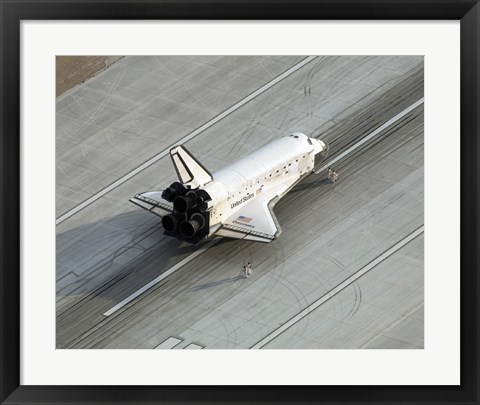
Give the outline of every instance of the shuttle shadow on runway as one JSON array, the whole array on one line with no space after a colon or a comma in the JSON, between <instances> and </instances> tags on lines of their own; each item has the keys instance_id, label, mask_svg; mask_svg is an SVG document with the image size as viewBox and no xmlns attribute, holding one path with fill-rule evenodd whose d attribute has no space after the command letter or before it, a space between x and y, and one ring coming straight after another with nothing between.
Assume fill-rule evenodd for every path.
<instances>
[{"instance_id":1,"label":"shuttle shadow on runway","mask_svg":"<svg viewBox=\"0 0 480 405\"><path fill-rule=\"evenodd\" d=\"M236 277L232 277L220 280L207 283L193 287L187 290L188 291L198 291L213 287L224 284L233 282L244 279L244 276L240 275Z\"/></svg>"},{"instance_id":2,"label":"shuttle shadow on runway","mask_svg":"<svg viewBox=\"0 0 480 405\"><path fill-rule=\"evenodd\" d=\"M57 234L56 269L56 292L57 302L65 297L81 296L86 297L90 295L99 296L111 302L117 302L133 293L209 242L210 240L203 241L195 245L180 241L163 235L163 228L160 220L146 212L134 210L97 221ZM196 286L188 291L196 291L235 281L244 277L238 276ZM212 249L229 244L239 244L238 240L230 239L221 239Z\"/></svg>"},{"instance_id":3,"label":"shuttle shadow on runway","mask_svg":"<svg viewBox=\"0 0 480 405\"><path fill-rule=\"evenodd\" d=\"M330 182L328 179L321 175L313 175L312 174L311 179L307 179L303 182L300 183L293 188L289 193L297 193L306 190L310 190L319 187L324 187L332 184Z\"/></svg>"},{"instance_id":4,"label":"shuttle shadow on runway","mask_svg":"<svg viewBox=\"0 0 480 405\"><path fill-rule=\"evenodd\" d=\"M196 250L204 244L193 245L164 236L160 218L154 218L148 213L136 210L97 221L57 234L56 268L57 300L62 297L95 294L111 300L118 300L119 295L126 296L153 279Z\"/></svg>"}]
</instances>

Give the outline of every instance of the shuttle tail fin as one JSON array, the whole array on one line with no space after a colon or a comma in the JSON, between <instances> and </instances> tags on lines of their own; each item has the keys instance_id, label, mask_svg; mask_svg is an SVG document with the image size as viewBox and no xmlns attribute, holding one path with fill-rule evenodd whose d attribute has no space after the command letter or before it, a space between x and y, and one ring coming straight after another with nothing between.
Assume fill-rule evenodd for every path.
<instances>
[{"instance_id":1,"label":"shuttle tail fin","mask_svg":"<svg viewBox=\"0 0 480 405\"><path fill-rule=\"evenodd\" d=\"M205 185L213 180L211 173L183 146L176 146L169 151L179 179L184 184L189 184L194 188Z\"/></svg>"}]
</instances>

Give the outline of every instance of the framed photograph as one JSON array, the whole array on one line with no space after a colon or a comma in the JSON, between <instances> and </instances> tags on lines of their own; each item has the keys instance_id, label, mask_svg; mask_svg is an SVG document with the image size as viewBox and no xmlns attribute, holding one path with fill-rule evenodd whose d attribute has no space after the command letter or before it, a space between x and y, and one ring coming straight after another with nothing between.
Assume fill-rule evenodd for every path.
<instances>
[{"instance_id":1,"label":"framed photograph","mask_svg":"<svg viewBox=\"0 0 480 405\"><path fill-rule=\"evenodd\" d=\"M479 404L478 269L479 5L477 1L373 1L241 2L114 2L16 2L1 0L1 167L1 403L268 403L424 403Z\"/></svg>"}]
</instances>

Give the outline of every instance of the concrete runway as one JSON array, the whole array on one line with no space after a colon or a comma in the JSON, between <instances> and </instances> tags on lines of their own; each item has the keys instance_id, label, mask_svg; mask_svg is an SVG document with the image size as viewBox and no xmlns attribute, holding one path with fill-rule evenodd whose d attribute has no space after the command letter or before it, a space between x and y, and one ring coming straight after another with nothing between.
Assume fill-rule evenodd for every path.
<instances>
[{"instance_id":1,"label":"concrete runway","mask_svg":"<svg viewBox=\"0 0 480 405\"><path fill-rule=\"evenodd\" d=\"M161 154L191 133L186 147L212 172L273 139L297 130L329 142L330 148L329 162L423 97L423 57L318 57L305 64L305 57L127 57L80 86L57 98L57 191L56 195L57 229L57 348L393 348L423 348L424 263L423 258L423 104L417 107L332 165L341 175L336 185L328 184L325 173L309 176L276 205L275 211L283 231L280 238L268 245L227 239L209 241L196 247L164 236L159 218L130 204L127 199L139 192L162 189L176 179L170 158ZM247 279L240 276L244 262L253 262L253 276ZM263 86L297 65L288 76L267 88ZM231 108L260 88L261 92L237 108ZM136 293L153 280L160 280L142 294ZM129 297L134 297L116 311L116 306ZM156 155L156 162L140 166Z\"/></svg>"}]
</instances>

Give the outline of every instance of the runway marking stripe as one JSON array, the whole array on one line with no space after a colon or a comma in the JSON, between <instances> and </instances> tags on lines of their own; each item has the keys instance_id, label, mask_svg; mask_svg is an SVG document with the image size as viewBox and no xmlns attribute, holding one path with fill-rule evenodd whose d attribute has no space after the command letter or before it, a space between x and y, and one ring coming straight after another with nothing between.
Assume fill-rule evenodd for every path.
<instances>
[{"instance_id":1,"label":"runway marking stripe","mask_svg":"<svg viewBox=\"0 0 480 405\"><path fill-rule=\"evenodd\" d=\"M174 337L169 337L163 342L154 348L157 349L171 349L178 345L178 344L182 342L182 340Z\"/></svg>"},{"instance_id":2,"label":"runway marking stripe","mask_svg":"<svg viewBox=\"0 0 480 405\"><path fill-rule=\"evenodd\" d=\"M102 190L93 195L83 202L65 213L56 219L56 225L61 223L114 189L144 170L168 154L171 148L177 145L185 143L215 124L259 95L275 85L279 82L304 66L316 58L316 56L309 56L283 73L261 87L234 105L215 117L169 147L145 162L136 168Z\"/></svg>"},{"instance_id":3,"label":"runway marking stripe","mask_svg":"<svg viewBox=\"0 0 480 405\"><path fill-rule=\"evenodd\" d=\"M109 316L116 312L147 291L185 265L207 250L220 241L221 239L217 238L212 240L208 243L185 258L164 272L159 276L151 281L129 296L104 313L102 314L105 316Z\"/></svg>"},{"instance_id":4,"label":"runway marking stripe","mask_svg":"<svg viewBox=\"0 0 480 405\"><path fill-rule=\"evenodd\" d=\"M411 241L424 232L424 225L423 225L410 234L365 266L353 274L327 293L311 304L278 328L250 348L253 349L258 349L263 347L296 323L301 320L314 310L354 282L359 278L375 267L380 263Z\"/></svg>"},{"instance_id":5,"label":"runway marking stripe","mask_svg":"<svg viewBox=\"0 0 480 405\"><path fill-rule=\"evenodd\" d=\"M183 349L203 349L204 347L200 345L193 343L190 344Z\"/></svg>"},{"instance_id":6,"label":"runway marking stripe","mask_svg":"<svg viewBox=\"0 0 480 405\"><path fill-rule=\"evenodd\" d=\"M419 106L425 102L423 97L417 101L395 116L383 124L375 130L366 136L336 157L314 172L317 174L328 169L332 165L359 147L367 142L371 139L379 134L384 130L394 123L399 120Z\"/></svg>"}]
</instances>

